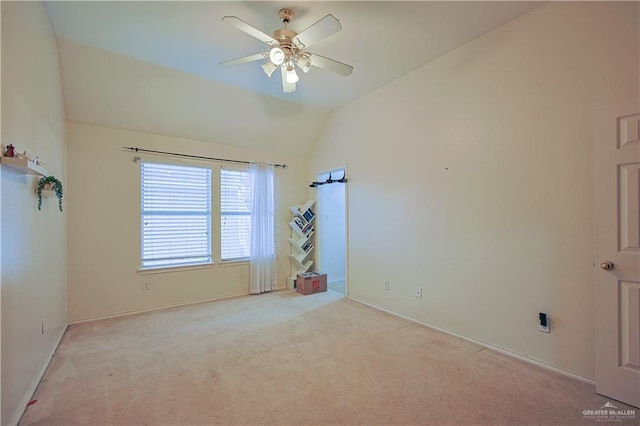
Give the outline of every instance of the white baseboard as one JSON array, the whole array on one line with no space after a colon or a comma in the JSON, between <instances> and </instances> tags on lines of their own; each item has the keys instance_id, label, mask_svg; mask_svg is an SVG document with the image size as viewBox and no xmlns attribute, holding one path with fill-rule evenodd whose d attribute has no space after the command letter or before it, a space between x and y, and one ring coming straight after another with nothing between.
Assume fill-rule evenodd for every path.
<instances>
[{"instance_id":1,"label":"white baseboard","mask_svg":"<svg viewBox=\"0 0 640 426\"><path fill-rule=\"evenodd\" d=\"M16 426L22 417L35 393L59 345L69 325L66 325L49 354L44 364L26 391L21 401L18 405L8 424L10 426Z\"/></svg>"},{"instance_id":2,"label":"white baseboard","mask_svg":"<svg viewBox=\"0 0 640 426\"><path fill-rule=\"evenodd\" d=\"M163 305L156 307L140 310L123 312L109 315L78 320L70 321L69 325L79 324L83 323L128 316L132 315L177 307L197 304L240 297L250 295L250 292L240 293L231 295L190 301L173 304ZM287 290L287 287L275 287L273 291Z\"/></svg>"},{"instance_id":3,"label":"white baseboard","mask_svg":"<svg viewBox=\"0 0 640 426\"><path fill-rule=\"evenodd\" d=\"M345 281L345 278L343 277L339 277L337 278L333 278L328 281L328 283L332 283Z\"/></svg>"},{"instance_id":4,"label":"white baseboard","mask_svg":"<svg viewBox=\"0 0 640 426\"><path fill-rule=\"evenodd\" d=\"M587 377L575 372L558 367L526 356L498 346L494 345L469 337L465 336L444 328L427 323L418 320L395 312L381 306L366 302L350 296L345 297L356 302L385 312L390 314L419 324L475 344L488 349L537 366L560 374L595 386L596 382L593 378Z\"/></svg>"},{"instance_id":5,"label":"white baseboard","mask_svg":"<svg viewBox=\"0 0 640 426\"><path fill-rule=\"evenodd\" d=\"M72 321L69 322L69 325L79 324L89 322L128 316L134 315L142 313L172 308L176 307L185 306L209 302L218 300L222 300L244 296L249 295L249 291L245 293L240 293L232 295L195 300L173 304L163 305L151 308L143 309L134 311L130 311L96 317Z\"/></svg>"}]
</instances>

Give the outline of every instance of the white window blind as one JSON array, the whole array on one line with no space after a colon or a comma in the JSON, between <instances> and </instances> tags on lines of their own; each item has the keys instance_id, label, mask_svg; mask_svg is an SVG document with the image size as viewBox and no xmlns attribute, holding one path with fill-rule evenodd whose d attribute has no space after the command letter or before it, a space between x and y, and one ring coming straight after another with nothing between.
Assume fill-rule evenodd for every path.
<instances>
[{"instance_id":1,"label":"white window blind","mask_svg":"<svg viewBox=\"0 0 640 426\"><path fill-rule=\"evenodd\" d=\"M141 163L142 223L142 268L152 268L191 265L211 263L212 259L211 242L211 170L207 168L181 166L152 163Z\"/></svg>"},{"instance_id":2,"label":"white window blind","mask_svg":"<svg viewBox=\"0 0 640 426\"><path fill-rule=\"evenodd\" d=\"M252 199L251 176L248 171L232 170L222 168L221 173L221 261L249 260L251 239L251 211Z\"/></svg>"}]
</instances>

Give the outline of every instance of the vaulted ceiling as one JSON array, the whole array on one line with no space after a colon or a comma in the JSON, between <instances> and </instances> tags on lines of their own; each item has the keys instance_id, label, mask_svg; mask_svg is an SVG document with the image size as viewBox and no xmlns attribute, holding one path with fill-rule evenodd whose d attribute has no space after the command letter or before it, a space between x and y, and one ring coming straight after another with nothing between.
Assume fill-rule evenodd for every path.
<instances>
[{"instance_id":1,"label":"vaulted ceiling","mask_svg":"<svg viewBox=\"0 0 640 426\"><path fill-rule=\"evenodd\" d=\"M538 6L540 2L421 2L379 1L329 2L146 2L56 2L45 3L58 43L67 118L74 121L240 146L308 154L331 111L402 76L442 55ZM295 93L283 93L280 79L276 74L269 80L257 62L228 67L219 66L221 61L267 51L265 44L222 21L222 16L235 16L268 34L282 26L277 13L283 7L292 8L295 15L288 27L299 32L330 13L343 25L341 31L313 45L310 51L354 66L354 72L347 78L316 67L301 75Z\"/></svg>"}]
</instances>

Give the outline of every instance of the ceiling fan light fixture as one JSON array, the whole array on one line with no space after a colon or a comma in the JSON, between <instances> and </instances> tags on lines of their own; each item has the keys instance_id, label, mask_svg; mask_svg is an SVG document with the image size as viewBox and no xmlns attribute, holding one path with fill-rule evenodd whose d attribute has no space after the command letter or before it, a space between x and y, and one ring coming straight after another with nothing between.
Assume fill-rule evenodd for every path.
<instances>
[{"instance_id":1,"label":"ceiling fan light fixture","mask_svg":"<svg viewBox=\"0 0 640 426\"><path fill-rule=\"evenodd\" d=\"M271 62L270 61L263 64L262 67L263 70L268 77L271 77L273 73L277 68L277 66Z\"/></svg>"},{"instance_id":2,"label":"ceiling fan light fixture","mask_svg":"<svg viewBox=\"0 0 640 426\"><path fill-rule=\"evenodd\" d=\"M287 83L295 84L299 81L299 77L296 73L292 63L290 63L286 69L286 79Z\"/></svg>"},{"instance_id":3,"label":"ceiling fan light fixture","mask_svg":"<svg viewBox=\"0 0 640 426\"><path fill-rule=\"evenodd\" d=\"M342 30L341 23L330 13L299 33L286 27L294 15L292 9L280 9L279 15L285 27L274 31L271 35L265 33L234 16L224 16L222 20L269 46L268 51L232 60L220 62L224 66L229 66L267 59L269 61L261 65L264 72L269 78L279 66L283 92L290 93L296 91L296 83L300 80L295 68L296 66L306 73L313 67L324 69L345 76L350 75L353 70L352 66L306 51L307 47Z\"/></svg>"},{"instance_id":4,"label":"ceiling fan light fixture","mask_svg":"<svg viewBox=\"0 0 640 426\"><path fill-rule=\"evenodd\" d=\"M277 47L274 47L270 50L269 55L270 62L277 66L282 64L285 58L285 56L284 52L281 48Z\"/></svg>"}]
</instances>

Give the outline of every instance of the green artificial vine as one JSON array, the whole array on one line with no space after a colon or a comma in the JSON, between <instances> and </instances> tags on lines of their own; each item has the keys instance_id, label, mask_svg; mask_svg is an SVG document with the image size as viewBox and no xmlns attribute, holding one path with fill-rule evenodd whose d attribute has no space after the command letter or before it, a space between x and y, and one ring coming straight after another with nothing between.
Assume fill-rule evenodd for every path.
<instances>
[{"instance_id":1,"label":"green artificial vine","mask_svg":"<svg viewBox=\"0 0 640 426\"><path fill-rule=\"evenodd\" d=\"M62 211L63 188L62 184L58 179L53 176L46 177L39 178L37 189L36 190L38 198L38 210L41 210L42 198L42 191L48 183L51 187L51 188L55 193L58 199L59 210Z\"/></svg>"}]
</instances>

